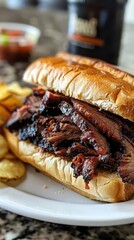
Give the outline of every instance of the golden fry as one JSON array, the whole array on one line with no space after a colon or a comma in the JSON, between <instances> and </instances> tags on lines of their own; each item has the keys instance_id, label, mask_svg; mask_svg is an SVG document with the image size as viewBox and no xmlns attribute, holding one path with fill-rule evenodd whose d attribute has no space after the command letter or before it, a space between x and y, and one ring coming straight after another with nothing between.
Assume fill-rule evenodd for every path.
<instances>
[{"instance_id":1,"label":"golden fry","mask_svg":"<svg viewBox=\"0 0 134 240\"><path fill-rule=\"evenodd\" d=\"M9 97L1 101L2 106L3 106L10 111L12 111L17 107L18 107L22 105L22 101L17 99L12 96L9 96Z\"/></svg>"},{"instance_id":2,"label":"golden fry","mask_svg":"<svg viewBox=\"0 0 134 240\"><path fill-rule=\"evenodd\" d=\"M26 170L24 165L20 160L16 159L10 160L5 158L1 160L0 161L0 179L1 181L6 182L12 180L17 180L22 178L25 174L25 172Z\"/></svg>"},{"instance_id":3,"label":"golden fry","mask_svg":"<svg viewBox=\"0 0 134 240\"><path fill-rule=\"evenodd\" d=\"M3 127L6 122L9 118L12 111L17 107L22 106L22 100L26 97L32 93L30 92L32 92L30 88L24 88L20 87L17 83L12 83L14 84L7 85L4 83L0 82L0 127ZM22 178L25 174L26 169L25 168L24 164L13 155L9 150L6 140L2 134L2 128L0 128L0 180L4 182L15 180L15 182L16 182Z\"/></svg>"},{"instance_id":4,"label":"golden fry","mask_svg":"<svg viewBox=\"0 0 134 240\"><path fill-rule=\"evenodd\" d=\"M0 103L3 99L4 100L10 97L11 95L11 93L7 91L7 88L6 88L2 90L1 89L0 87Z\"/></svg>"},{"instance_id":5,"label":"golden fry","mask_svg":"<svg viewBox=\"0 0 134 240\"><path fill-rule=\"evenodd\" d=\"M29 88L25 88L27 87L22 88L22 87L17 84L19 83L13 83L9 85L7 85L3 83L0 82L0 104L7 109L7 110L12 111L17 107L21 106L22 104L22 100L27 96L31 94L32 90Z\"/></svg>"},{"instance_id":6,"label":"golden fry","mask_svg":"<svg viewBox=\"0 0 134 240\"><path fill-rule=\"evenodd\" d=\"M2 106L0 104L0 127L2 127L6 122L9 118L10 117L10 113Z\"/></svg>"},{"instance_id":7,"label":"golden fry","mask_svg":"<svg viewBox=\"0 0 134 240\"><path fill-rule=\"evenodd\" d=\"M22 96L26 96L30 95L32 91L31 90L30 88L23 87L23 88L18 85L17 83L12 83L14 84L11 84L8 88L9 93L11 93L15 95Z\"/></svg>"},{"instance_id":8,"label":"golden fry","mask_svg":"<svg viewBox=\"0 0 134 240\"><path fill-rule=\"evenodd\" d=\"M3 158L8 151L9 150L7 142L5 138L3 138L5 137L0 134L0 159Z\"/></svg>"}]
</instances>

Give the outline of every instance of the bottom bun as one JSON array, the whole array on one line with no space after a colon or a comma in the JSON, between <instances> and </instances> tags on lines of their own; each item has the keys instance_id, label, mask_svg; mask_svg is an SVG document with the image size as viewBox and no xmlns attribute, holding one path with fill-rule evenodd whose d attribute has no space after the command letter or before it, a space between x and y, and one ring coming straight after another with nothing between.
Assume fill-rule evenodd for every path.
<instances>
[{"instance_id":1,"label":"bottom bun","mask_svg":"<svg viewBox=\"0 0 134 240\"><path fill-rule=\"evenodd\" d=\"M109 202L113 202L126 201L134 196L134 184L123 183L120 177L115 173L111 173L98 169L97 173L94 177L89 183L89 189L85 189L85 183L81 175L77 178L73 177L73 170L71 167L71 162L61 157L56 156L52 153L44 152L42 153L38 147L26 141L19 141L16 135L12 133L5 129L5 135L11 149L16 156L23 161L30 164L45 174L68 187L84 196L85 196L91 199Z\"/></svg>"}]
</instances>

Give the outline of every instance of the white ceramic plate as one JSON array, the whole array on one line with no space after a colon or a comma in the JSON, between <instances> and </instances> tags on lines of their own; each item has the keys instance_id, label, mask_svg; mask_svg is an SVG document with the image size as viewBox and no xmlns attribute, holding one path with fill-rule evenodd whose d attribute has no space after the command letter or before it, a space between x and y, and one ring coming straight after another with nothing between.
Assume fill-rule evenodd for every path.
<instances>
[{"instance_id":1,"label":"white ceramic plate","mask_svg":"<svg viewBox=\"0 0 134 240\"><path fill-rule=\"evenodd\" d=\"M134 222L134 200L129 201L120 203L111 204L98 202L90 200L66 188L60 184L50 179L42 174L38 172L32 167L28 167L27 177L19 186L14 188L10 187L4 186L0 188L0 207L18 214L36 219L41 220L57 223L73 225L90 226L105 226L125 224L132 223Z\"/></svg>"}]
</instances>

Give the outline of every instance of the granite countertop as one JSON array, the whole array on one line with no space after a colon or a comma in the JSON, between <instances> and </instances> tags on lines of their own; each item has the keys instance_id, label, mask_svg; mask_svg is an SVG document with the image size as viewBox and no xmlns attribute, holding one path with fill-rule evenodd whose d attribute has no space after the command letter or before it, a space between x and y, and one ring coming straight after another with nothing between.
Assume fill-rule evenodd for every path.
<instances>
[{"instance_id":1,"label":"granite countertop","mask_svg":"<svg viewBox=\"0 0 134 240\"><path fill-rule=\"evenodd\" d=\"M28 240L26 239L50 240L54 240L58 239L69 240L83 239L90 240L134 240L134 224L125 225L121 226L109 227L89 227L71 226L49 223L31 219L11 213L0 208L0 240L17 240L21 239ZM31 9L33 8L22 10L13 11L0 7L0 21L11 21L29 23L34 25L38 27L42 30L42 36L37 47L34 51L32 55L32 59L43 56L51 55L55 54L58 50L65 50L67 46L66 38L67 26L67 20L68 18L66 12L55 12L39 11L36 9ZM120 54L119 65L130 72L134 74L134 46L133 41L134 35L133 31L134 27L133 25L125 25L124 28L122 41L122 45ZM9 65L6 63L0 63L0 78L6 81L20 80L26 65L18 64L14 66Z\"/></svg>"}]
</instances>

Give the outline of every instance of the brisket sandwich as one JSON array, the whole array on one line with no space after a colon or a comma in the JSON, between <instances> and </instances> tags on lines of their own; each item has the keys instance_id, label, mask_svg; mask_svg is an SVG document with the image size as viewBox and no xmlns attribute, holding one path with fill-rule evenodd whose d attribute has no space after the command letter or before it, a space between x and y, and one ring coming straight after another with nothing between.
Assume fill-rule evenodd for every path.
<instances>
[{"instance_id":1,"label":"brisket sandwich","mask_svg":"<svg viewBox=\"0 0 134 240\"><path fill-rule=\"evenodd\" d=\"M110 202L115 202L128 200L134 196L134 95L134 77L100 60L84 58L60 52L57 56L39 59L30 65L24 74L24 81L37 85L39 87L33 89L33 93L25 99L22 107L15 110L12 114L6 126L5 133L10 146L13 152L22 160L34 166L42 172L83 195L92 199Z\"/></svg>"}]
</instances>

